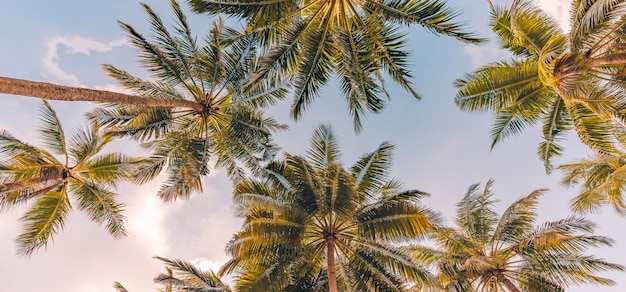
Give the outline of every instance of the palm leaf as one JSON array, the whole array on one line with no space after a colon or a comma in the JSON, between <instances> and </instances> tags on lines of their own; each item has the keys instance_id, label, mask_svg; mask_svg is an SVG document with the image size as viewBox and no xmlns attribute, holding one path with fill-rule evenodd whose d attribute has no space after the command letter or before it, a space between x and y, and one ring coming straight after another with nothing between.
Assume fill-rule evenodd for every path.
<instances>
[{"instance_id":1,"label":"palm leaf","mask_svg":"<svg viewBox=\"0 0 626 292\"><path fill-rule=\"evenodd\" d=\"M18 249L18 254L24 255L28 256L41 247L46 246L49 240L52 239L53 235L64 228L65 218L71 207L67 194L67 185L64 185L53 191L47 193L36 201L34 206L23 215L20 219L25 225L23 232L17 237Z\"/></svg>"},{"instance_id":2,"label":"palm leaf","mask_svg":"<svg viewBox=\"0 0 626 292\"><path fill-rule=\"evenodd\" d=\"M60 121L57 116L54 110L46 100L44 100L40 109L40 119L43 123L40 130L44 143L49 146L52 151L56 154L65 156L66 164L68 158L67 154L65 137L61 125Z\"/></svg>"},{"instance_id":3,"label":"palm leaf","mask_svg":"<svg viewBox=\"0 0 626 292\"><path fill-rule=\"evenodd\" d=\"M107 231L113 236L117 238L126 236L126 232L124 228L123 204L117 202L115 193L100 185L87 181L80 181L75 183L70 184L71 191L77 195L78 208L83 211L89 216L91 220L97 223L106 223Z\"/></svg>"}]
</instances>

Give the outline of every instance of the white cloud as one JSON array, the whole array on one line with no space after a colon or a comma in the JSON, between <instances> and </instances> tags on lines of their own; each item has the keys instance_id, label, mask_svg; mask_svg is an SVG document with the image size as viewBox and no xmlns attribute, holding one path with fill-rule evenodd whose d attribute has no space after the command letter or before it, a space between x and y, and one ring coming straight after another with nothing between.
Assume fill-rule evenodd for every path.
<instances>
[{"instance_id":1,"label":"white cloud","mask_svg":"<svg viewBox=\"0 0 626 292\"><path fill-rule=\"evenodd\" d=\"M215 273L217 273L223 264L224 262L217 261L215 260L211 260L203 257L200 257L192 259L189 261L196 267L203 271L212 271Z\"/></svg>"},{"instance_id":2,"label":"white cloud","mask_svg":"<svg viewBox=\"0 0 626 292\"><path fill-rule=\"evenodd\" d=\"M130 237L139 242L145 242L145 247L149 254L156 255L168 254L170 247L168 243L168 231L166 227L166 222L169 216L178 209L180 209L180 204L175 203L171 204L166 204L156 195L165 176L161 175L151 183L141 186L130 186L127 194L133 193L132 198L128 203L129 207L126 211L127 218L125 224Z\"/></svg>"},{"instance_id":3,"label":"white cloud","mask_svg":"<svg viewBox=\"0 0 626 292\"><path fill-rule=\"evenodd\" d=\"M67 48L65 53L70 54L77 54L79 53L88 56L90 56L92 52L104 53L112 51L114 48L127 45L127 41L124 39L119 39L104 43L91 39L80 36L58 36L48 40L45 44L45 51L43 59L43 66L46 72L53 81L71 86L84 87L80 82L76 75L66 72L60 67L59 60L59 47L64 46Z\"/></svg>"},{"instance_id":4,"label":"white cloud","mask_svg":"<svg viewBox=\"0 0 626 292\"><path fill-rule=\"evenodd\" d=\"M494 56L497 56L499 51L498 47L493 43L495 42L491 42L485 45L477 45L471 44L467 45L463 48L465 53L470 57L470 61L473 67L476 68L486 65L488 62L493 60Z\"/></svg>"},{"instance_id":5,"label":"white cloud","mask_svg":"<svg viewBox=\"0 0 626 292\"><path fill-rule=\"evenodd\" d=\"M554 17L564 30L569 30L570 23L569 21L571 0L534 0L535 4L537 5L545 11L552 17Z\"/></svg>"}]
</instances>

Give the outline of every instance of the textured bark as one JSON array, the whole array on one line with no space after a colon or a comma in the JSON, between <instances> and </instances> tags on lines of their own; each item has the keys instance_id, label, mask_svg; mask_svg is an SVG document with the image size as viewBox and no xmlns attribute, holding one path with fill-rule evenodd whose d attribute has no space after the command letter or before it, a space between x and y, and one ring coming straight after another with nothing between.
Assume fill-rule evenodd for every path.
<instances>
[{"instance_id":1,"label":"textured bark","mask_svg":"<svg viewBox=\"0 0 626 292\"><path fill-rule=\"evenodd\" d=\"M626 64L626 53L620 53L616 54L610 54L606 56L594 58L591 59L591 65L594 67L608 66L613 65L617 65Z\"/></svg>"},{"instance_id":2,"label":"textured bark","mask_svg":"<svg viewBox=\"0 0 626 292\"><path fill-rule=\"evenodd\" d=\"M497 270L494 274L499 282L501 282L509 291L514 292L521 292L521 290L515 286L515 284L508 279L505 275L498 271Z\"/></svg>"},{"instance_id":3,"label":"textured bark","mask_svg":"<svg viewBox=\"0 0 626 292\"><path fill-rule=\"evenodd\" d=\"M335 262L335 255L334 244L333 240L329 240L328 242L327 240L327 264L328 280L329 292L338 292L337 281Z\"/></svg>"},{"instance_id":4,"label":"textured bark","mask_svg":"<svg viewBox=\"0 0 626 292\"><path fill-rule=\"evenodd\" d=\"M194 101L179 99L171 99L149 98L101 90L97 90L65 86L48 83L9 78L7 77L0 77L0 93L18 95L52 100L69 101L83 101L100 102L129 105L152 107L177 107L193 109L201 113L204 109L202 105Z\"/></svg>"}]
</instances>

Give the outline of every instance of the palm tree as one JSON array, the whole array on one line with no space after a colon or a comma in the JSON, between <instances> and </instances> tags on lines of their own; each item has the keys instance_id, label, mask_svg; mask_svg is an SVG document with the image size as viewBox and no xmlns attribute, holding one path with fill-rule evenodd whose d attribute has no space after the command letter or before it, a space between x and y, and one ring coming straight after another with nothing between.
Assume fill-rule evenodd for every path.
<instances>
[{"instance_id":1,"label":"palm tree","mask_svg":"<svg viewBox=\"0 0 626 292\"><path fill-rule=\"evenodd\" d=\"M438 277L447 291L561 291L570 286L584 284L613 285L614 281L594 275L599 272L625 269L620 265L611 263L583 254L590 247L611 246L612 240L606 237L591 235L596 225L582 217L571 217L535 226L537 200L545 190L537 190L511 204L500 217L494 209L495 200L490 189L494 181L489 181L481 191L479 184L472 185L457 204L456 227L439 227L433 235L435 246L424 246L416 245L409 248L418 260L434 265L438 271Z\"/></svg>"},{"instance_id":2,"label":"palm tree","mask_svg":"<svg viewBox=\"0 0 626 292\"><path fill-rule=\"evenodd\" d=\"M626 216L626 203L624 200L623 193L626 189L626 158L624 153L619 154L598 154L594 157L559 166L559 169L564 172L563 184L569 186L580 184L582 189L581 193L572 200L571 206L574 211L581 213L590 213L598 211L600 208L607 205L612 207L619 215Z\"/></svg>"},{"instance_id":3,"label":"palm tree","mask_svg":"<svg viewBox=\"0 0 626 292\"><path fill-rule=\"evenodd\" d=\"M438 223L438 214L420 205L419 200L427 194L416 190L401 191L401 182L389 177L393 146L383 142L374 152L363 155L348 171L341 166L338 144L331 127L322 125L316 129L311 139L311 145L305 157L286 154L285 160L271 162L257 179L246 179L236 185L234 199L245 221L241 231L235 234L226 249L233 258L221 268L221 275L235 273L237 291L250 291L405 291L409 282L422 286L433 285L434 281L429 272L404 253L395 248L394 244L421 237Z\"/></svg>"},{"instance_id":4,"label":"palm tree","mask_svg":"<svg viewBox=\"0 0 626 292\"><path fill-rule=\"evenodd\" d=\"M113 134L131 137L142 142L154 153L145 161L137 174L137 181L143 183L152 179L166 167L169 177L159 191L159 196L167 201L187 197L193 192L202 190L202 178L208 174L210 169L208 164L211 160L219 167L224 167L232 179L237 181L245 174L245 168L256 170L262 161L270 160L278 149L271 141L271 133L287 128L270 118L265 118L257 107L265 106L284 96L285 91L278 82L257 82L243 91L241 84L247 80L249 71L257 67L256 44L253 40L225 26L222 20L218 19L211 28L206 38L200 44L192 34L180 6L173 0L171 4L176 16L175 33L171 33L159 17L148 5L142 4L147 14L155 34L153 42L146 38L129 25L120 21L122 27L129 35L132 45L138 49L142 64L152 75L154 81L141 79L111 65L103 66L108 74L137 95L159 100L173 100L189 102L200 106L200 110L188 107L142 106L113 104L96 110L88 115L95 125L108 127Z\"/></svg>"},{"instance_id":5,"label":"palm tree","mask_svg":"<svg viewBox=\"0 0 626 292\"><path fill-rule=\"evenodd\" d=\"M552 169L551 158L562 154L563 148L559 143L567 131L574 129L583 143L602 153L610 153L623 146L623 137L626 118L624 114L624 70L626 62L623 27L626 22L623 12L626 7L626 1L608 0L573 1L571 18L572 26L567 35L559 28L555 21L529 2L515 0L509 10L491 6L491 24L503 47L512 54L511 58L484 66L456 81L455 86L459 89L455 101L459 108L465 111L491 112L495 113L495 122L491 132L493 146L505 138L522 132L531 126L542 124L543 140L538 147L538 154L545 164L547 172Z\"/></svg>"},{"instance_id":6,"label":"palm tree","mask_svg":"<svg viewBox=\"0 0 626 292\"><path fill-rule=\"evenodd\" d=\"M354 121L354 127L357 132L362 128L361 117L367 113L381 111L386 103L382 95L389 97L383 77L385 73L417 99L422 97L413 89L409 58L411 53L404 48L406 33L401 26L417 24L438 35L448 35L464 42L477 43L483 40L464 30L461 25L453 21L457 13L450 9L440 0L407 1L385 0L366 0L362 1L348 0L335 1L323 0L281 0L275 1L237 0L190 0L191 7L198 13L225 14L244 17L248 23L247 31L255 34L266 49L266 57L251 83L264 78L288 79L294 87L294 101L292 107L292 117L298 119L318 95L321 87L327 83L332 76L337 76L350 113Z\"/></svg>"},{"instance_id":7,"label":"palm tree","mask_svg":"<svg viewBox=\"0 0 626 292\"><path fill-rule=\"evenodd\" d=\"M129 34L132 44L139 50L143 65L155 77L154 81L141 79L111 65L103 65L106 72L135 94L126 94L57 85L46 83L0 77L0 93L14 94L55 100L104 102L110 105L91 112L88 116L95 125L112 129L114 134L130 136L142 142L146 142L145 146L153 151L153 155L145 161L141 172L137 174L136 181L142 183L151 180L166 167L170 176L160 189L159 196L167 201L186 197L202 189L201 179L209 173L208 162L213 158L216 166L224 167L235 182L244 175L244 167L255 171L262 161L271 159L277 150L271 139L271 133L287 128L271 118L266 118L258 108L269 105L284 97L285 90L280 82L265 79L250 82L250 72L259 67L255 40L226 27L221 19L217 20L201 45L192 34L185 15L176 1L171 0L171 5L176 15L175 35L171 33L159 17L148 5L142 4L147 13L156 36L152 42L145 38L130 25L120 22L123 29Z\"/></svg>"},{"instance_id":8,"label":"palm tree","mask_svg":"<svg viewBox=\"0 0 626 292\"><path fill-rule=\"evenodd\" d=\"M118 153L100 154L102 148L111 140L110 136L102 137L97 130L83 130L78 132L67 141L57 115L48 102L44 101L41 108L41 120L43 124L40 131L47 149L35 147L19 140L6 131L0 131L0 210L33 202L27 211L20 219L24 225L24 232L17 237L18 254L29 255L41 247L46 245L53 235L63 228L65 220L72 207L68 193L74 193L78 209L86 213L93 222L104 223L109 233L115 237L120 237L126 234L123 224L123 205L116 200L117 194L111 190L116 183L128 177L135 160Z\"/></svg>"},{"instance_id":9,"label":"palm tree","mask_svg":"<svg viewBox=\"0 0 626 292\"><path fill-rule=\"evenodd\" d=\"M161 257L154 257L165 263L166 267L166 273L163 273L154 278L154 282L161 285L164 288L157 291L166 292L181 292L186 291L209 292L231 292L230 288L212 271L203 271L195 266L190 262L177 259L169 259ZM119 292L129 292L118 282L114 282L114 287Z\"/></svg>"}]
</instances>

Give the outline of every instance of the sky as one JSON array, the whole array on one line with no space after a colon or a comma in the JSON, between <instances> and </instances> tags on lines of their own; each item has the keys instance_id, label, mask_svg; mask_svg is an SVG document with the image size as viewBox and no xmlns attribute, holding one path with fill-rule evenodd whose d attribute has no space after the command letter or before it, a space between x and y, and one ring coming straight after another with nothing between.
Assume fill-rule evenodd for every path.
<instances>
[{"instance_id":1,"label":"sky","mask_svg":"<svg viewBox=\"0 0 626 292\"><path fill-rule=\"evenodd\" d=\"M564 218L569 215L568 203L578 189L561 187L558 171L548 177L535 153L541 133L537 127L510 139L490 150L491 115L463 113L455 106L453 80L482 65L506 56L493 40L481 46L464 44L449 38L435 36L415 26L409 29L408 49L412 52L416 88L425 98L418 102L399 88L391 86L392 99L382 113L367 116L362 134L354 133L342 99L332 81L299 122L289 119L290 100L280 103L267 112L278 120L290 125L290 130L275 136L285 152L303 154L312 130L321 123L332 124L341 142L343 164L348 167L363 153L373 151L384 140L396 145L393 174L404 182L406 188L417 189L431 193L422 203L441 212L451 223L456 203L471 184L495 180L493 190L500 201L497 206L500 212L512 202L536 189L550 188L540 199L539 222ZM14 240L21 230L18 220L25 208L18 208L0 213L0 274L4 291L47 291L90 292L113 291L112 281L119 281L130 291L154 291L153 277L162 271L162 266L153 256L187 259L204 269L217 269L227 258L223 248L242 222L233 216L231 184L222 170L216 168L204 182L204 191L187 200L165 205L155 196L160 181L140 186L123 184L118 187L119 199L126 204L126 224L129 236L117 240L110 237L104 228L90 221L79 211L72 212L63 231L54 236L54 241L28 258L15 255L16 247ZM20 1L0 0L3 8L0 12L0 76L4 76L76 86L117 91L123 90L102 72L100 64L111 64L141 76L143 72L117 21L121 20L132 25L145 35L149 35L148 22L138 2L130 0L90 1L67 0L49 1ZM22 140L41 145L37 138L37 114L40 101L34 98L2 95L0 99L0 129L7 130ZM590 217L600 226L595 233L612 237L616 242L612 248L593 249L591 253L626 266L626 235L621 227L626 219L607 209ZM487 1L467 0L448 0L449 4L462 12L459 18L484 37L494 37L487 26L488 14ZM87 124L83 115L94 106L83 102L53 102L67 134ZM567 28L568 0L537 0L538 4ZM589 156L589 151L572 137L566 144L566 155L557 161L563 163ZM622 273L602 274L617 281L614 287L594 287L594 291L626 291L626 282ZM208 16L188 14L197 35L203 35L211 21ZM158 12L166 22L173 19L167 1L148 0L148 4ZM133 142L122 140L114 143L109 150L123 150L132 155L142 154ZM567 291L588 291L589 287L576 287Z\"/></svg>"}]
</instances>

